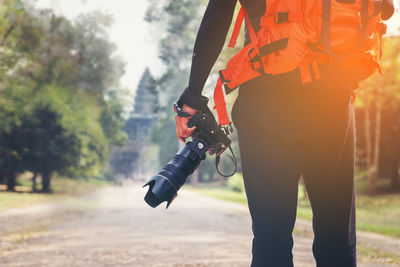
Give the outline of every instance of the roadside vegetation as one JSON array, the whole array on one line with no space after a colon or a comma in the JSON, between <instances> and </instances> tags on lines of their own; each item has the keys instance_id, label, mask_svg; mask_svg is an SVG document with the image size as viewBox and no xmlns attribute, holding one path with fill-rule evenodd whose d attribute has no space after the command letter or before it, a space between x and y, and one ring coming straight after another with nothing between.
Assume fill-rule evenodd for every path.
<instances>
[{"instance_id":1,"label":"roadside vegetation","mask_svg":"<svg viewBox=\"0 0 400 267\"><path fill-rule=\"evenodd\" d=\"M0 211L12 208L16 208L58 201L64 200L68 198L75 198L102 188L111 184L111 182L103 179L89 178L66 179L65 177L54 176L52 180L52 194L42 194L37 192L35 193L31 191L31 183L30 175L22 175L18 180L18 185L16 185L16 192L12 192L6 191L6 185L0 185Z\"/></svg>"},{"instance_id":2,"label":"roadside vegetation","mask_svg":"<svg viewBox=\"0 0 400 267\"><path fill-rule=\"evenodd\" d=\"M52 178L56 176L75 179L97 177L105 173L109 157L114 147L125 144L128 136L122 130L124 123L124 106L121 104L127 95L127 90L120 85L120 79L124 72L124 63L115 53L116 46L109 40L108 29L112 22L112 17L98 12L80 15L73 21L62 16L58 16L51 10L35 8L34 3L23 2L16 0L5 0L0 6L0 92L0 184L4 184L9 192L18 190L19 178L24 173L31 173L33 192L39 191L36 187L36 179L41 181L40 192L51 193L56 187L52 187Z\"/></svg>"},{"instance_id":3,"label":"roadside vegetation","mask_svg":"<svg viewBox=\"0 0 400 267\"><path fill-rule=\"evenodd\" d=\"M390 187L390 182L385 180L381 181L377 184L377 194L373 196L368 195L367 179L357 179L356 185L357 191L356 199L357 223L357 230L373 232L389 236L400 238L400 194L390 193L392 194L385 193ZM220 182L184 187L196 192L208 196L228 201L247 205L247 201L243 185L241 175L237 174L226 182ZM308 220L312 220L312 212L309 200L306 195L302 184L299 187L297 217Z\"/></svg>"}]
</instances>

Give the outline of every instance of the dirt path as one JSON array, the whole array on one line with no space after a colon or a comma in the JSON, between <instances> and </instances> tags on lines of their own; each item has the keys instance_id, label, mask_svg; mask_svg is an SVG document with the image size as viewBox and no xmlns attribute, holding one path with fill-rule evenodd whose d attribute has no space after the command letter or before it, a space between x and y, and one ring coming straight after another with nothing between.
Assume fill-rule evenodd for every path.
<instances>
[{"instance_id":1,"label":"dirt path","mask_svg":"<svg viewBox=\"0 0 400 267\"><path fill-rule=\"evenodd\" d=\"M144 203L143 198L145 192L137 184L132 186L108 188L84 198L60 203L6 211L0 215L0 266L7 266L211 266L249 266L251 255L251 221L246 207L244 206L197 195L191 192L183 191L167 212L163 206L153 210ZM309 222L299 221L295 236L294 254L296 267L315 266L311 251L312 238L309 233L310 227ZM362 263L358 266L366 267L395 266L380 264L386 259L368 259L369 263Z\"/></svg>"}]
</instances>

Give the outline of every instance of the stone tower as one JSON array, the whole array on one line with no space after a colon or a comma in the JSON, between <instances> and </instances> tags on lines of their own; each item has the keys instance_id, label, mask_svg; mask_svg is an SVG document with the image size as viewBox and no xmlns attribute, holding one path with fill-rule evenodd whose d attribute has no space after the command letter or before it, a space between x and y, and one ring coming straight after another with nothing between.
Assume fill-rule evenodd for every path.
<instances>
[{"instance_id":1,"label":"stone tower","mask_svg":"<svg viewBox=\"0 0 400 267\"><path fill-rule=\"evenodd\" d=\"M136 93L134 103L134 108L132 114L133 115L151 116L154 112L154 108L157 103L157 97L150 90L151 83L152 77L148 68L146 68L139 83Z\"/></svg>"},{"instance_id":2,"label":"stone tower","mask_svg":"<svg viewBox=\"0 0 400 267\"><path fill-rule=\"evenodd\" d=\"M151 74L148 68L146 68L139 82L135 97L133 110L126 122L124 128L128 135L128 142L126 146L117 149L113 155L111 161L112 170L114 174L119 177L136 179L146 170L142 170L138 163L139 156L143 148L148 142L157 120L157 115L154 111L154 109L158 103L157 96L150 91L150 89L152 78Z\"/></svg>"}]
</instances>

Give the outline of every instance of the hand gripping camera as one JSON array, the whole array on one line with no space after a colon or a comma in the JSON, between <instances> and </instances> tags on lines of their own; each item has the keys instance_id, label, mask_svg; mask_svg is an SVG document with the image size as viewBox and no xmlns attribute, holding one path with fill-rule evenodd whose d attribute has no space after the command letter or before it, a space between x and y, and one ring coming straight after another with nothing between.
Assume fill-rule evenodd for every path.
<instances>
[{"instance_id":1,"label":"hand gripping camera","mask_svg":"<svg viewBox=\"0 0 400 267\"><path fill-rule=\"evenodd\" d=\"M231 141L227 136L232 130L231 126L222 128L215 120L210 110L208 113L197 113L190 118L188 122L188 128L196 127L192 134L192 141L186 142L185 146L180 149L173 158L160 172L149 180L143 187L150 186L146 194L144 199L151 207L155 208L162 202L167 201L167 209L176 196L178 191L183 185L187 179L198 167L201 161L206 158L206 153L216 154L216 164L217 170L220 174L226 177L233 175L236 171L236 161L230 145ZM233 173L229 175L223 175L218 169L218 165L221 155L228 147L232 153L231 159L235 162L235 169ZM184 113L175 103L175 108L178 114Z\"/></svg>"}]
</instances>

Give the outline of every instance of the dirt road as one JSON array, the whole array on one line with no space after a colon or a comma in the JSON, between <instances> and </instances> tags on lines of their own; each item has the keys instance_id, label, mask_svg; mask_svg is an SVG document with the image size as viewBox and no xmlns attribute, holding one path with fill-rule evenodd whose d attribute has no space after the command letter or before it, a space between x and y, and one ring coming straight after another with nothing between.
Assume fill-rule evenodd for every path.
<instances>
[{"instance_id":1,"label":"dirt road","mask_svg":"<svg viewBox=\"0 0 400 267\"><path fill-rule=\"evenodd\" d=\"M107 188L83 198L57 203L5 211L0 216L0 266L7 266L212 266L249 266L251 255L251 223L247 207L198 195L188 191L183 191L166 212L165 206L152 209L143 202L144 191L138 184L129 186ZM296 267L315 266L311 251L312 239L309 222L299 221L295 235L294 259ZM386 259L364 258L369 262L359 263L363 267L397 266L380 263Z\"/></svg>"}]
</instances>

